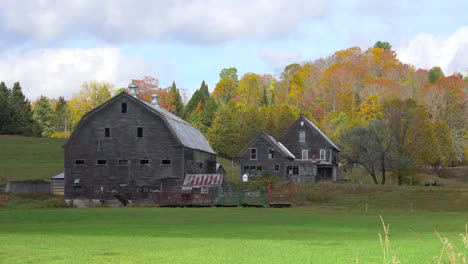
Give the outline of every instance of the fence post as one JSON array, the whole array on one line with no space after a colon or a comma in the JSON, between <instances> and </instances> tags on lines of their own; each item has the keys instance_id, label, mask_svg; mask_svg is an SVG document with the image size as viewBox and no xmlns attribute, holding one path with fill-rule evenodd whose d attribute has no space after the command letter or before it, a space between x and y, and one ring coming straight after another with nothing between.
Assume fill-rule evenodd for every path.
<instances>
[{"instance_id":1,"label":"fence post","mask_svg":"<svg viewBox=\"0 0 468 264\"><path fill-rule=\"evenodd\" d=\"M269 182L268 184L268 188L267 197L268 204L269 206L271 201L270 200L271 190L271 186Z\"/></svg>"}]
</instances>

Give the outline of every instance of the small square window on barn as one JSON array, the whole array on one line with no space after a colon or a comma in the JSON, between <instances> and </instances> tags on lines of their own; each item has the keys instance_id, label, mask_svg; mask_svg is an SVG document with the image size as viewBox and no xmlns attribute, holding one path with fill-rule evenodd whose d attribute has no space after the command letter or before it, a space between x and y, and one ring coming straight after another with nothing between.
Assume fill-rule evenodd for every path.
<instances>
[{"instance_id":1,"label":"small square window on barn","mask_svg":"<svg viewBox=\"0 0 468 264\"><path fill-rule=\"evenodd\" d=\"M140 160L140 165L149 165L149 160L147 159L144 159Z\"/></svg>"},{"instance_id":2,"label":"small square window on barn","mask_svg":"<svg viewBox=\"0 0 468 264\"><path fill-rule=\"evenodd\" d=\"M300 131L299 134L299 142L305 142L305 132L304 131Z\"/></svg>"},{"instance_id":3,"label":"small square window on barn","mask_svg":"<svg viewBox=\"0 0 468 264\"><path fill-rule=\"evenodd\" d=\"M85 164L85 160L79 159L80 160L75 160L75 165L80 166L84 166Z\"/></svg>"},{"instance_id":4,"label":"small square window on barn","mask_svg":"<svg viewBox=\"0 0 468 264\"><path fill-rule=\"evenodd\" d=\"M105 137L110 137L110 128L105 128Z\"/></svg>"},{"instance_id":5,"label":"small square window on barn","mask_svg":"<svg viewBox=\"0 0 468 264\"><path fill-rule=\"evenodd\" d=\"M137 137L141 137L139 138L143 137L143 127L137 127Z\"/></svg>"},{"instance_id":6,"label":"small square window on barn","mask_svg":"<svg viewBox=\"0 0 468 264\"><path fill-rule=\"evenodd\" d=\"M256 160L257 158L257 150L256 148L252 148L251 150L250 148L250 159L252 160Z\"/></svg>"},{"instance_id":7,"label":"small square window on barn","mask_svg":"<svg viewBox=\"0 0 468 264\"><path fill-rule=\"evenodd\" d=\"M161 160L161 164L164 165L171 165L171 160L165 159L166 160Z\"/></svg>"},{"instance_id":8,"label":"small square window on barn","mask_svg":"<svg viewBox=\"0 0 468 264\"><path fill-rule=\"evenodd\" d=\"M118 163L119 166L127 166L128 164L128 160L119 160Z\"/></svg>"},{"instance_id":9,"label":"small square window on barn","mask_svg":"<svg viewBox=\"0 0 468 264\"><path fill-rule=\"evenodd\" d=\"M127 113L127 103L121 103L121 113Z\"/></svg>"},{"instance_id":10,"label":"small square window on barn","mask_svg":"<svg viewBox=\"0 0 468 264\"><path fill-rule=\"evenodd\" d=\"M106 165L107 164L107 160L97 160L97 165Z\"/></svg>"},{"instance_id":11,"label":"small square window on barn","mask_svg":"<svg viewBox=\"0 0 468 264\"><path fill-rule=\"evenodd\" d=\"M280 167L280 165L276 164L275 163L274 170L276 172L278 172Z\"/></svg>"}]
</instances>

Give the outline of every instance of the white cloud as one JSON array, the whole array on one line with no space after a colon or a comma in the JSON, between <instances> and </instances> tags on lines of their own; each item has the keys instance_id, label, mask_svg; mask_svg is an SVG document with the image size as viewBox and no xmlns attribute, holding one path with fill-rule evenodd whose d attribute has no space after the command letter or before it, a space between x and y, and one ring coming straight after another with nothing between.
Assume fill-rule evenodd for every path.
<instances>
[{"instance_id":1,"label":"white cloud","mask_svg":"<svg viewBox=\"0 0 468 264\"><path fill-rule=\"evenodd\" d=\"M10 50L0 53L0 81L4 81L10 88L14 82L19 81L25 94L29 99L34 100L41 95L54 98L61 96L69 98L76 93L83 82L92 80L103 81L107 81L119 87L127 86L131 79L140 78L146 75L151 75L152 71L152 66L141 57L131 57L125 56L118 48L97 48L93 49L37 49L26 51L14 50Z\"/></svg>"},{"instance_id":2,"label":"white cloud","mask_svg":"<svg viewBox=\"0 0 468 264\"><path fill-rule=\"evenodd\" d=\"M27 4L14 0L0 1L0 34L10 36L2 40L12 45L15 41L40 41L46 43L89 36L95 39L113 42L149 40L173 40L191 43L218 43L235 39L270 39L281 38L298 33L299 29L303 22L311 21L325 14L331 1L321 0L302 1L298 0L228 0L224 1L212 0L133 1L129 0L107 0L57 1L53 0L31 1Z\"/></svg>"},{"instance_id":3,"label":"white cloud","mask_svg":"<svg viewBox=\"0 0 468 264\"><path fill-rule=\"evenodd\" d=\"M276 49L263 49L259 51L259 56L262 61L268 65L273 67L274 68L283 67L289 64L294 63L300 63L302 59L301 53L297 51L287 51Z\"/></svg>"},{"instance_id":4,"label":"white cloud","mask_svg":"<svg viewBox=\"0 0 468 264\"><path fill-rule=\"evenodd\" d=\"M420 68L432 68L433 66L437 66L441 67L445 74L449 75L455 72L468 72L468 26L464 26L449 36L444 37L421 33L416 36L396 49L399 59L403 62L412 64Z\"/></svg>"}]
</instances>

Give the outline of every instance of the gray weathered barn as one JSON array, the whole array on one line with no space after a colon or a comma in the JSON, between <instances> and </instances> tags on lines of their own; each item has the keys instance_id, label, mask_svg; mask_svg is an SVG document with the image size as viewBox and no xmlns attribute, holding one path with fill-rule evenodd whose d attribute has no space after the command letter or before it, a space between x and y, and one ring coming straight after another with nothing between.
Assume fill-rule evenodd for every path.
<instances>
[{"instance_id":1,"label":"gray weathered barn","mask_svg":"<svg viewBox=\"0 0 468 264\"><path fill-rule=\"evenodd\" d=\"M285 132L278 141L265 132L261 133L240 152L237 157L240 161L242 175L247 173L250 177L260 175L265 172L275 176L282 180L301 182L312 182L328 180L329 181L336 181L338 176L338 153L340 150L314 123L303 115L301 115Z\"/></svg>"},{"instance_id":2,"label":"gray weathered barn","mask_svg":"<svg viewBox=\"0 0 468 264\"><path fill-rule=\"evenodd\" d=\"M117 195L125 196L128 200L137 199L144 199L150 197L152 193L177 186L181 186L186 174L216 174L216 155L212 148L200 131L182 119L159 107L156 95L151 104L139 99L136 94L136 85L130 85L130 95L124 92L116 96L85 115L81 120L65 145L65 200L82 199L104 200L111 199Z\"/></svg>"}]
</instances>

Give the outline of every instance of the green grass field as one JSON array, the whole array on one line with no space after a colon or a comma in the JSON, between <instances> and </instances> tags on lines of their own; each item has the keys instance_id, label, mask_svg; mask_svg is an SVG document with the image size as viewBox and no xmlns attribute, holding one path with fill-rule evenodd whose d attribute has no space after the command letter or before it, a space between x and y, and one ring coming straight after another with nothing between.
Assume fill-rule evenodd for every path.
<instances>
[{"instance_id":1,"label":"green grass field","mask_svg":"<svg viewBox=\"0 0 468 264\"><path fill-rule=\"evenodd\" d=\"M464 231L468 218L467 213L442 213L420 212L414 213L393 211L377 213L334 211L320 211L303 208L280 209L228 208L96 208L90 209L0 210L0 263L257 263L357 263L382 263L382 255L378 235L383 233L379 215L390 225L390 241L402 263L429 263L439 252L441 244L434 230L449 238L460 252L463 248L458 235Z\"/></svg>"},{"instance_id":2,"label":"green grass field","mask_svg":"<svg viewBox=\"0 0 468 264\"><path fill-rule=\"evenodd\" d=\"M64 139L51 139L16 136L0 136L0 183L4 182L8 179L41 179L50 180L50 177L55 175L63 171L63 149Z\"/></svg>"}]
</instances>

